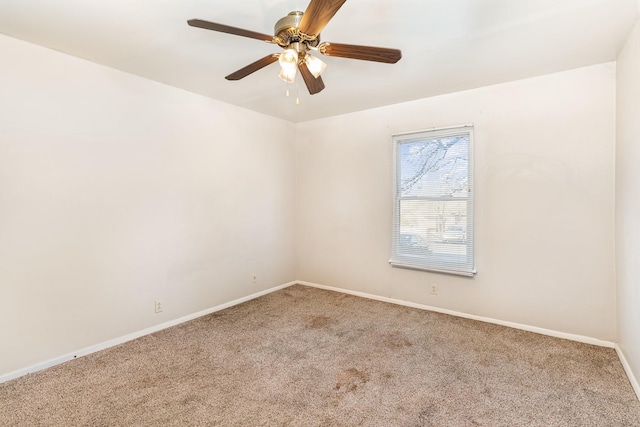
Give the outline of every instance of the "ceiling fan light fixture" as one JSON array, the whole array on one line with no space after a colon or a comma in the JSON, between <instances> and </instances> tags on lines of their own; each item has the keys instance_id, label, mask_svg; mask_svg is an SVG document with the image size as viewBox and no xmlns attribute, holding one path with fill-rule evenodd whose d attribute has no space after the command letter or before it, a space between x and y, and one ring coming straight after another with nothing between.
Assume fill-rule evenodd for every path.
<instances>
[{"instance_id":1,"label":"ceiling fan light fixture","mask_svg":"<svg viewBox=\"0 0 640 427\"><path fill-rule=\"evenodd\" d=\"M284 68L280 70L279 77L284 81L288 83L294 83L297 72L297 70L295 67L286 71Z\"/></svg>"},{"instance_id":2,"label":"ceiling fan light fixture","mask_svg":"<svg viewBox=\"0 0 640 427\"><path fill-rule=\"evenodd\" d=\"M305 60L307 67L313 76L317 78L323 73L326 68L327 64L318 58L311 55L307 53Z\"/></svg>"},{"instance_id":3,"label":"ceiling fan light fixture","mask_svg":"<svg viewBox=\"0 0 640 427\"><path fill-rule=\"evenodd\" d=\"M283 71L289 73L293 72L294 76L297 68L298 56L297 50L289 48L283 51L279 56L278 60L281 67Z\"/></svg>"}]
</instances>

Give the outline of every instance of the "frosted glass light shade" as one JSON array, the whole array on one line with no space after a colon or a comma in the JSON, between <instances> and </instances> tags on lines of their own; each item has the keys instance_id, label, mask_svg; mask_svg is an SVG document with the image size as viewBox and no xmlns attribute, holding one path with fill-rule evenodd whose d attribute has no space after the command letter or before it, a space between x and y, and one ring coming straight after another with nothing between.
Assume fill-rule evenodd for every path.
<instances>
[{"instance_id":1,"label":"frosted glass light shade","mask_svg":"<svg viewBox=\"0 0 640 427\"><path fill-rule=\"evenodd\" d=\"M305 61L309 70L314 77L317 78L320 76L325 69L327 65L321 60L307 53Z\"/></svg>"},{"instance_id":2,"label":"frosted glass light shade","mask_svg":"<svg viewBox=\"0 0 640 427\"><path fill-rule=\"evenodd\" d=\"M294 68L290 70L285 70L284 68L280 70L279 77L284 81L288 83L293 83L295 79L297 72L297 68Z\"/></svg>"},{"instance_id":3,"label":"frosted glass light shade","mask_svg":"<svg viewBox=\"0 0 640 427\"><path fill-rule=\"evenodd\" d=\"M298 57L298 53L293 49L285 49L279 56L278 60L280 65L285 72L291 72L291 70L295 70L297 67Z\"/></svg>"}]
</instances>

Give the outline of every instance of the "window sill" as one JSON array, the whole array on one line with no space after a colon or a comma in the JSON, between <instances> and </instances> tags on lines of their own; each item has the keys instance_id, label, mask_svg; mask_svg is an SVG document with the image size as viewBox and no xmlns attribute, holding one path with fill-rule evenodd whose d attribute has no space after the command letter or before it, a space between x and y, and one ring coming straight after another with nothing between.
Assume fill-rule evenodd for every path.
<instances>
[{"instance_id":1,"label":"window sill","mask_svg":"<svg viewBox=\"0 0 640 427\"><path fill-rule=\"evenodd\" d=\"M476 273L475 269L469 272L465 271L443 270L434 269L412 264L408 264L396 261L389 260L390 265L395 268L401 268L422 271L426 271L440 273L463 276L468 277L473 277Z\"/></svg>"}]
</instances>

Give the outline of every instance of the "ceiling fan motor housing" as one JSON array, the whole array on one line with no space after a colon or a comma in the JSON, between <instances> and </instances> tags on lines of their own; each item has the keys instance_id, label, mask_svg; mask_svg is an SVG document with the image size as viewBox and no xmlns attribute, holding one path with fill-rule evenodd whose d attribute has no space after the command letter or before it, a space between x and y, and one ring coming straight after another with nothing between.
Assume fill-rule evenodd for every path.
<instances>
[{"instance_id":1,"label":"ceiling fan motor housing","mask_svg":"<svg viewBox=\"0 0 640 427\"><path fill-rule=\"evenodd\" d=\"M311 39L308 37L301 37L301 32L298 28L304 14L302 11L292 11L286 16L277 21L274 27L274 36L283 42L279 43L282 47L286 47L293 43L298 43L302 42L310 47L316 47L320 41L320 35L318 34L315 38Z\"/></svg>"}]
</instances>

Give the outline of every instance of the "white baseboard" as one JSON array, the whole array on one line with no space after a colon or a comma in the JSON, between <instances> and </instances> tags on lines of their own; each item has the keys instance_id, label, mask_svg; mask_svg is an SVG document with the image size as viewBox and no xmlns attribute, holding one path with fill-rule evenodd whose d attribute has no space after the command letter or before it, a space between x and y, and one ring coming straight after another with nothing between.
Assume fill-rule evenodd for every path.
<instances>
[{"instance_id":1,"label":"white baseboard","mask_svg":"<svg viewBox=\"0 0 640 427\"><path fill-rule=\"evenodd\" d=\"M615 348L616 352L628 377L632 387L634 390L639 400L640 400L640 385L635 377L631 368L627 361L621 348L616 343Z\"/></svg>"},{"instance_id":2,"label":"white baseboard","mask_svg":"<svg viewBox=\"0 0 640 427\"><path fill-rule=\"evenodd\" d=\"M441 308L376 295L334 287L328 286L302 281L297 281L298 284L352 295L370 299L414 308L446 314L455 316L499 325L550 336L609 348L615 348L615 343L581 335L571 334L522 324L494 319Z\"/></svg>"},{"instance_id":3,"label":"white baseboard","mask_svg":"<svg viewBox=\"0 0 640 427\"><path fill-rule=\"evenodd\" d=\"M207 309L166 322L120 337L104 342L61 356L15 371L0 376L0 383L8 381L30 373L36 372L74 359L80 357L121 344L189 321L242 303L288 287L298 283L294 281L259 292Z\"/></svg>"}]
</instances>

